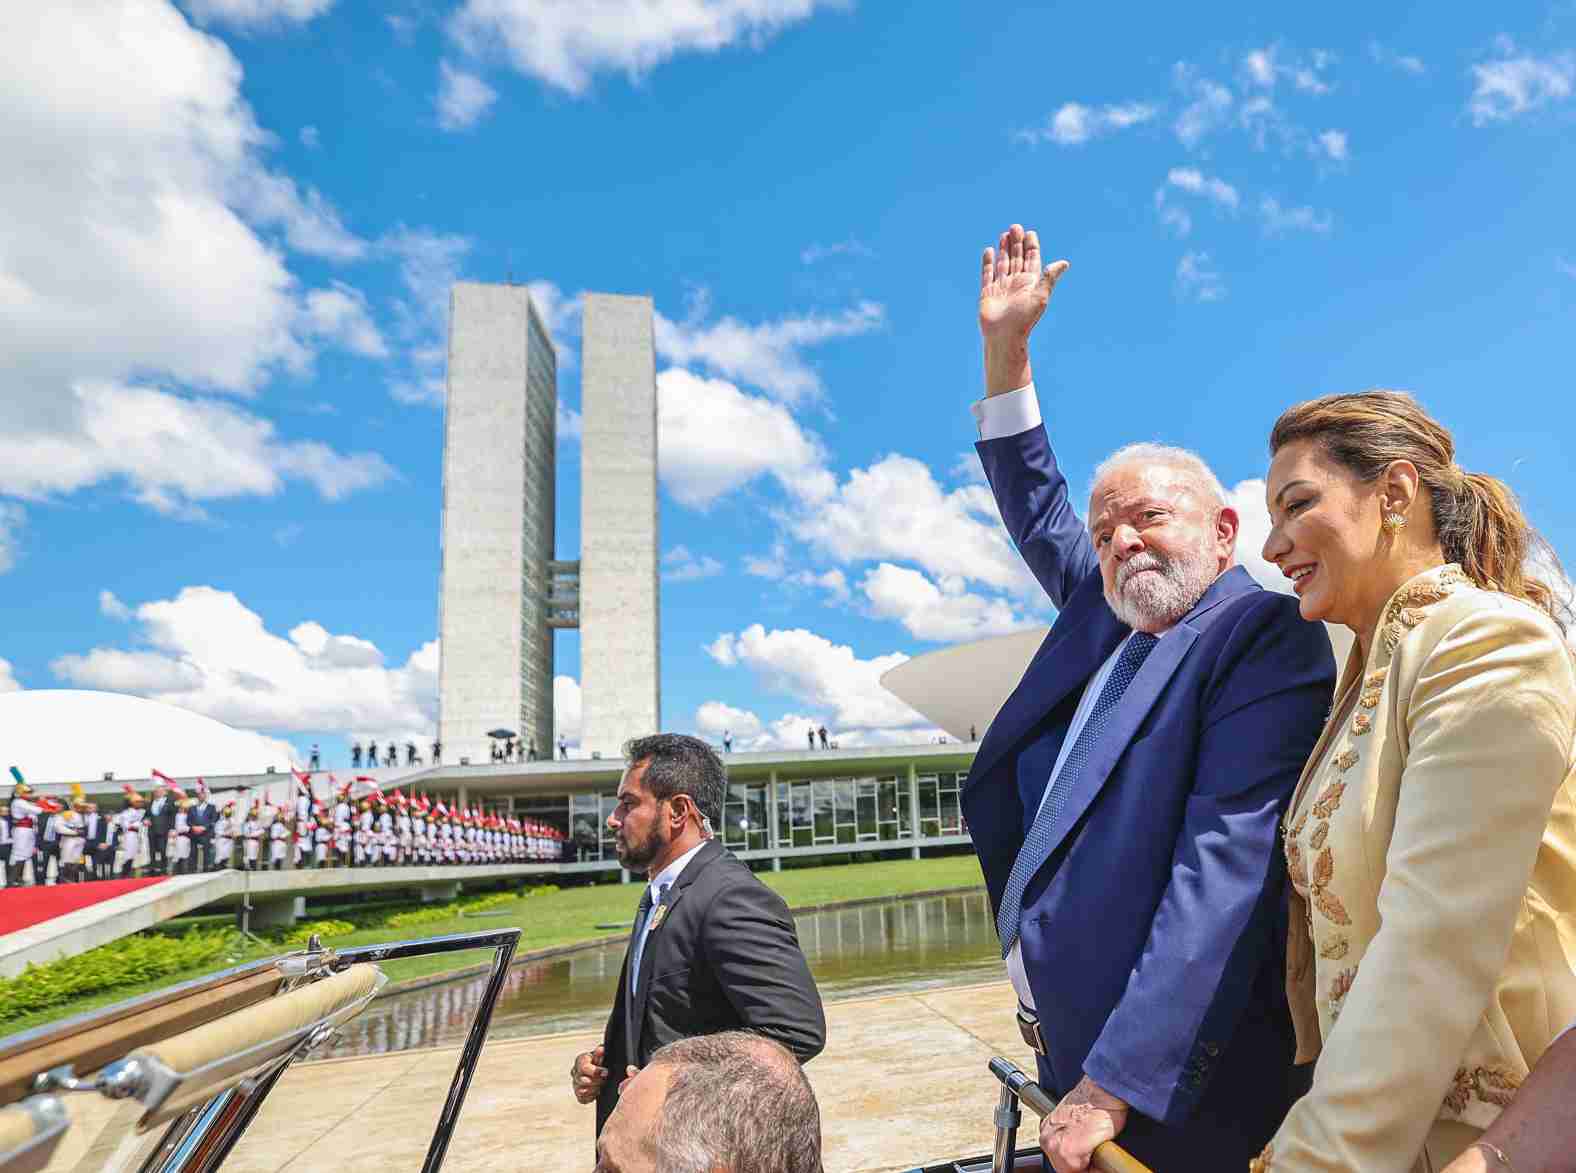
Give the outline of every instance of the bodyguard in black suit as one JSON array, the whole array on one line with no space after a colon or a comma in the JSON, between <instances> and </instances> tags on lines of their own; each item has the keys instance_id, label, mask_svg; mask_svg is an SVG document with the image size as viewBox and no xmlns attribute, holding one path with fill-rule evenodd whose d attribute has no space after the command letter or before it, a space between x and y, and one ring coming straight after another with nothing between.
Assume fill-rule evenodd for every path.
<instances>
[{"instance_id":1,"label":"bodyguard in black suit","mask_svg":"<svg viewBox=\"0 0 1576 1173\"><path fill-rule=\"evenodd\" d=\"M155 786L154 795L148 806L146 821L150 858L150 873L168 874L167 846L169 833L175 823L176 803L163 785Z\"/></svg>"},{"instance_id":2,"label":"bodyguard in black suit","mask_svg":"<svg viewBox=\"0 0 1576 1173\"><path fill-rule=\"evenodd\" d=\"M109 857L112 842L110 836L111 819L99 813L96 804L90 804L84 817L84 857L92 880L108 879Z\"/></svg>"},{"instance_id":3,"label":"bodyguard in black suit","mask_svg":"<svg viewBox=\"0 0 1576 1173\"><path fill-rule=\"evenodd\" d=\"M617 807L609 818L621 864L647 877L603 1045L577 1057L571 1073L573 1091L582 1104L596 1100L598 1135L616 1105L623 1081L646 1063L657 1049L675 1039L746 1028L781 1042L803 1063L820 1053L825 1043L825 1020L820 997L796 937L793 921L783 900L711 836L713 822L719 822L727 778L719 757L699 738L660 733L625 745L628 766L619 787Z\"/></svg>"},{"instance_id":4,"label":"bodyguard in black suit","mask_svg":"<svg viewBox=\"0 0 1576 1173\"><path fill-rule=\"evenodd\" d=\"M193 871L200 873L213 870L214 858L214 839L213 830L217 817L217 810L204 786L199 791L197 800L187 812L188 824L193 850Z\"/></svg>"}]
</instances>

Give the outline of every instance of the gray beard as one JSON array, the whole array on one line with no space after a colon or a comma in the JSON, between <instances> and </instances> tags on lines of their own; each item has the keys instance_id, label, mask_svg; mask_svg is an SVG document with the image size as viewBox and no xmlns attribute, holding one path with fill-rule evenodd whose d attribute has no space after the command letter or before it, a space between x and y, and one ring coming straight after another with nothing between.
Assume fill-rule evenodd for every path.
<instances>
[{"instance_id":1,"label":"gray beard","mask_svg":"<svg viewBox=\"0 0 1576 1173\"><path fill-rule=\"evenodd\" d=\"M1172 626L1198 603L1218 575L1213 559L1203 550L1175 559L1166 559L1147 551L1135 556L1119 568L1114 589L1105 591L1106 601L1120 621L1130 628ZM1155 573L1138 573L1151 569Z\"/></svg>"}]
</instances>

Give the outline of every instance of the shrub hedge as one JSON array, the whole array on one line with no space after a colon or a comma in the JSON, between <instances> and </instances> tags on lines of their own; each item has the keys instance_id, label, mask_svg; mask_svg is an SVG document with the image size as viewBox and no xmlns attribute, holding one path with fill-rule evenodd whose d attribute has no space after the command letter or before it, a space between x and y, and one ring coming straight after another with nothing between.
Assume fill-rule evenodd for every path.
<instances>
[{"instance_id":1,"label":"shrub hedge","mask_svg":"<svg viewBox=\"0 0 1576 1173\"><path fill-rule=\"evenodd\" d=\"M228 928L194 928L179 937L146 933L129 936L72 957L36 966L31 965L19 976L0 980L0 1024L89 994L142 983L192 969L220 964L242 946L237 932Z\"/></svg>"}]
</instances>

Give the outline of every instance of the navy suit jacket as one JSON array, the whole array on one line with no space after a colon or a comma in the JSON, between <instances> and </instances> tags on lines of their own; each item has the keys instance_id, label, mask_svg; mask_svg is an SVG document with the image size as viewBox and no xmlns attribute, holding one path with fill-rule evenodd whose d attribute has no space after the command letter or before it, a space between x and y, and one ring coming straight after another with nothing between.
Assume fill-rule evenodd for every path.
<instances>
[{"instance_id":1,"label":"navy suit jacket","mask_svg":"<svg viewBox=\"0 0 1576 1173\"><path fill-rule=\"evenodd\" d=\"M1306 1083L1306 1070L1292 1070L1293 1042L1283 983L1286 894L1278 822L1327 714L1334 683L1334 660L1323 627L1301 620L1294 598L1264 591L1239 567L1220 575L1200 601L1155 648L1132 682L1067 800L1050 856L1024 892L1022 955L1048 1047L1039 1076L1062 1095L1086 1075L1136 1109L1120 1141L1141 1158L1168 1169L1228 1168L1257 1154ZM1085 686L1129 631L1106 605L1093 543L1074 510L1042 426L977 446L1005 524L1026 562L1059 610L1057 621L980 744L961 801L995 909L1042 795Z\"/></svg>"}]
</instances>

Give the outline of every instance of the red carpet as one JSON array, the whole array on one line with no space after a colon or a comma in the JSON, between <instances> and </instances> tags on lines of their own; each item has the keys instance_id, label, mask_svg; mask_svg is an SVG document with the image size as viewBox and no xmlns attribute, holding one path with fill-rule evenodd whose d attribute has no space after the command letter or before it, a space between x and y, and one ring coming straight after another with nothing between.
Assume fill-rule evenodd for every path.
<instances>
[{"instance_id":1,"label":"red carpet","mask_svg":"<svg viewBox=\"0 0 1576 1173\"><path fill-rule=\"evenodd\" d=\"M7 888L0 890L0 935L7 934L152 884L162 882L166 877L157 876L148 878L100 881L39 887Z\"/></svg>"}]
</instances>

